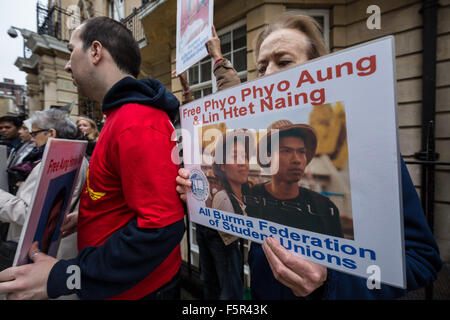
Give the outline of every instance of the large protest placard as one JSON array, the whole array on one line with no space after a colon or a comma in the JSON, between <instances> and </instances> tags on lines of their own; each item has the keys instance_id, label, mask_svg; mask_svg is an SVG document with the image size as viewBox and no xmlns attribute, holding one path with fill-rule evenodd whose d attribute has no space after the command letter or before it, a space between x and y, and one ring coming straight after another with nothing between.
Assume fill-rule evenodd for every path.
<instances>
[{"instance_id":1,"label":"large protest placard","mask_svg":"<svg viewBox=\"0 0 450 320\"><path fill-rule=\"evenodd\" d=\"M176 37L177 41L176 62L176 72L178 75L200 60L208 55L205 45L206 41L211 37L212 33L211 29L213 24L213 0L177 0L177 24Z\"/></svg>"},{"instance_id":2,"label":"large protest placard","mask_svg":"<svg viewBox=\"0 0 450 320\"><path fill-rule=\"evenodd\" d=\"M28 252L33 242L38 241L40 250L49 255L56 257L57 252L61 238L60 228L66 214L70 208L70 204L87 145L87 141L79 141L49 138L44 151L39 174L39 181L34 192L30 206L28 208L27 217L21 235L13 265L15 266L29 263Z\"/></svg>"},{"instance_id":3,"label":"large protest placard","mask_svg":"<svg viewBox=\"0 0 450 320\"><path fill-rule=\"evenodd\" d=\"M368 278L378 269L381 282L405 288L404 241L396 110L396 86L393 36L374 41L309 61L301 65L224 90L182 106L180 112L183 140L183 159L193 185L187 197L190 220L194 222L236 236L260 243L267 237L275 237L287 249L300 256L333 269Z\"/></svg>"}]
</instances>

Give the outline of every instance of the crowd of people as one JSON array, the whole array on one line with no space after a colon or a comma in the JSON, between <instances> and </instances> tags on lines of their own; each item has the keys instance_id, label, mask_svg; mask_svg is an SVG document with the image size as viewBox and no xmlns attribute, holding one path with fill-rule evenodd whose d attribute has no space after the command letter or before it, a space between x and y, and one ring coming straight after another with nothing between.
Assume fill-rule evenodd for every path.
<instances>
[{"instance_id":1,"label":"crowd of people","mask_svg":"<svg viewBox=\"0 0 450 320\"><path fill-rule=\"evenodd\" d=\"M176 145L173 123L176 119L181 102L156 79L137 79L141 62L140 51L131 33L120 23L104 17L95 17L87 20L74 30L68 45L71 55L66 67L81 94L101 103L106 120L100 134L93 120L80 116L75 125L65 112L55 109L40 111L24 122L0 117L0 131L10 154L8 164L9 168L26 167L24 175L12 174L10 192L0 191L0 221L10 223L9 230L2 244L17 242L26 214L44 148L48 138L87 139L90 145L78 179L70 210L61 229L66 244L62 244L57 258L46 255L36 243L28 252L33 265L7 268L0 273L0 292L12 299L48 299L74 294L81 299L180 299L181 240L185 230L183 201L190 186L189 173L174 163L172 151ZM368 289L365 279L330 269L294 255L272 238L266 239L263 244L252 243L248 256L251 278L251 295L253 299L392 299L432 283L442 265L437 245L424 217L420 202L405 165L401 160L407 289L400 289L385 285L376 290ZM313 128L281 120L269 126L280 131L279 148L290 152L273 154L272 161L282 165L268 183L251 186L248 180L248 149L237 140L232 143L234 153L227 150L224 143L230 133L225 133L216 143L214 153L221 149L222 161L213 164L213 173L221 187L212 200L213 208L271 220L277 219L278 207L255 208L250 200L262 196L275 202L308 198L316 212L321 213L320 219L300 221L301 227L342 238L338 209L326 197L298 186L302 173L314 156L317 141ZM327 50L318 25L312 18L301 15L284 15L263 30L257 39L255 53L258 76L268 75L326 54ZM200 267L205 299L244 299L244 289L241 268L243 256L237 237L198 225L196 234L200 252ZM239 77L230 62L222 56L219 38L213 27L212 38L205 44L213 62L218 91L240 83ZM81 269L81 286L72 288L66 285L73 264ZM180 77L184 103L194 100L184 73ZM287 212L285 224L296 223L295 212ZM243 130L237 130L232 136L239 135Z\"/></svg>"},{"instance_id":2,"label":"crowd of people","mask_svg":"<svg viewBox=\"0 0 450 320\"><path fill-rule=\"evenodd\" d=\"M77 140L87 140L95 145L95 140L88 137L92 127L82 128L80 124L76 125L70 118L67 112L54 108L48 110L35 112L31 118L25 120L17 116L4 116L0 118L0 127L5 128L2 134L2 144L9 148L6 164L8 181L8 190L0 190L0 210L1 236L0 249L1 253L0 262L2 270L12 265L15 252L32 198L33 193L37 186L44 149L49 138L55 138ZM76 209L85 179L88 166L88 159L84 158L79 176L70 205L71 213ZM58 257L70 257L76 254L76 235L63 239ZM93 129L97 128L93 120L89 120ZM81 117L77 122L89 118Z\"/></svg>"}]
</instances>

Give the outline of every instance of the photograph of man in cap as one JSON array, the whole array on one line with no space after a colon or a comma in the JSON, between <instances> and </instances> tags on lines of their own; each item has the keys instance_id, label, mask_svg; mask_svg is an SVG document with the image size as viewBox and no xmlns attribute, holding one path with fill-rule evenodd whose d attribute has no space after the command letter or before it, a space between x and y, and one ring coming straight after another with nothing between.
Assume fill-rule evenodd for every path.
<instances>
[{"instance_id":1,"label":"photograph of man in cap","mask_svg":"<svg viewBox=\"0 0 450 320\"><path fill-rule=\"evenodd\" d=\"M260 167L271 167L271 180L254 186L246 197L246 211L249 216L274 222L292 227L343 238L338 209L330 199L318 193L299 186L300 181L305 172L306 167L314 157L317 145L317 138L313 128L305 124L294 124L287 120L278 120L268 127L267 134L261 137L258 144L258 155L264 154L262 148L266 148L267 154L270 158L270 162L266 164L259 162ZM278 139L275 133L278 129Z\"/></svg>"}]
</instances>

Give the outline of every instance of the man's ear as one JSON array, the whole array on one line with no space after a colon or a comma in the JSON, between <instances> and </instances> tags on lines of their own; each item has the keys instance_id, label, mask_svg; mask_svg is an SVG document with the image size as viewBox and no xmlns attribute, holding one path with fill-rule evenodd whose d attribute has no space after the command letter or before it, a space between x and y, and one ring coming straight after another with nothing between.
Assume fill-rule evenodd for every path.
<instances>
[{"instance_id":1,"label":"man's ear","mask_svg":"<svg viewBox=\"0 0 450 320\"><path fill-rule=\"evenodd\" d=\"M48 132L50 133L50 137L53 138L57 138L57 134L55 129L54 128L50 128Z\"/></svg>"},{"instance_id":2,"label":"man's ear","mask_svg":"<svg viewBox=\"0 0 450 320\"><path fill-rule=\"evenodd\" d=\"M100 61L103 55L103 47L101 43L98 41L96 40L92 42L90 49L90 56L94 65L97 65Z\"/></svg>"}]
</instances>

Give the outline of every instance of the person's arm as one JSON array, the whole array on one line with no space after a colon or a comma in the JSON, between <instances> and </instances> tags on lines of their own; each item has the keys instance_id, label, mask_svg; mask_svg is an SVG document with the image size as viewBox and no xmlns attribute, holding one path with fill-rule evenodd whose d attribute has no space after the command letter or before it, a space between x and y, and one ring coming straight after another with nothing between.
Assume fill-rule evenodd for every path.
<instances>
[{"instance_id":1,"label":"person's arm","mask_svg":"<svg viewBox=\"0 0 450 320\"><path fill-rule=\"evenodd\" d=\"M307 293L317 299L393 299L401 297L409 291L418 289L427 286L435 280L438 272L442 265L437 245L427 223L418 197L404 162L401 160L402 185L403 195L404 225L406 269L407 289L402 289L382 284L380 289L367 289L367 279L329 269L327 273L327 279L322 286L316 286L321 289L319 294L313 290L309 292L304 290L305 287L298 276L304 273L301 263L303 259L294 255L272 240L266 242L263 248L276 278L281 282L292 289L294 293ZM312 289L315 285L308 284ZM270 247L272 252L266 249ZM270 264L274 259L278 259Z\"/></svg>"},{"instance_id":2,"label":"person's arm","mask_svg":"<svg viewBox=\"0 0 450 320\"><path fill-rule=\"evenodd\" d=\"M0 221L8 223L14 223L19 225L23 225L25 221L27 209L28 207L28 203L22 199L11 194L5 191L0 189Z\"/></svg>"},{"instance_id":3,"label":"person's arm","mask_svg":"<svg viewBox=\"0 0 450 320\"><path fill-rule=\"evenodd\" d=\"M0 220L4 222L10 223L14 223L19 225L23 225L25 223L28 207L32 199L33 193L36 186L39 170L41 163L39 163L31 172L25 181L21 185L16 195L15 196L7 192L0 189Z\"/></svg>"},{"instance_id":4,"label":"person's arm","mask_svg":"<svg viewBox=\"0 0 450 320\"><path fill-rule=\"evenodd\" d=\"M169 178L175 176L177 168L170 156L174 143L169 136L160 131L147 127L132 127L121 133L117 143L117 155L120 160L116 168L120 175L121 183L124 196L129 208L135 212L136 218L132 220L124 227L110 237L105 244L97 248L92 247L83 249L75 260L71 261L58 263L50 275L48 286L49 297L54 297L60 294L66 294L64 283L65 269L71 264L79 265L82 275L82 288L76 292L82 298L107 298L112 297L134 286L159 266L173 251L177 247L183 236L184 228L183 214L179 214L179 220L170 224L166 221L173 221L174 212L183 212L182 206L177 199L174 182Z\"/></svg>"},{"instance_id":5,"label":"person's arm","mask_svg":"<svg viewBox=\"0 0 450 320\"><path fill-rule=\"evenodd\" d=\"M178 78L180 82L182 89L182 95L183 93L181 104L182 105L186 104L194 100L194 98L190 90L190 85L187 79L187 71L184 71L178 75ZM172 70L172 77L176 77L176 70ZM175 59L174 62L176 61Z\"/></svg>"},{"instance_id":6,"label":"person's arm","mask_svg":"<svg viewBox=\"0 0 450 320\"><path fill-rule=\"evenodd\" d=\"M177 168L171 160L171 151L174 143L167 134L163 134L149 127L126 130L119 137L117 154L119 159L120 177L125 199L130 209L135 212L135 217L126 225L112 234L101 246L83 248L75 259L58 261L39 252L38 256L53 263L30 265L7 269L0 273L0 289L0 293L12 293L12 297L35 298L39 299L75 293L84 299L101 299L114 297L133 287L156 269L178 246L184 233L183 208L176 195L174 180ZM81 288L71 288L68 284L73 274L71 266L77 266L81 274ZM22 282L29 283L27 287L23 287Z\"/></svg>"},{"instance_id":7,"label":"person's arm","mask_svg":"<svg viewBox=\"0 0 450 320\"><path fill-rule=\"evenodd\" d=\"M82 299L102 299L115 296L132 287L155 269L178 244L184 232L184 221L182 220L164 228L154 229L139 228L135 218L129 224L116 232L100 247L85 247L76 258L69 260L58 260L39 251L37 242L33 244L29 252L29 257L34 263L16 267L12 267L0 272L0 294L8 294L7 299L18 299L22 300L55 298L64 295L75 293ZM75 280L77 267L80 272L81 279ZM74 286L78 281L80 288Z\"/></svg>"},{"instance_id":8,"label":"person's arm","mask_svg":"<svg viewBox=\"0 0 450 320\"><path fill-rule=\"evenodd\" d=\"M181 240L184 233L184 221L180 220L166 227L151 229L137 227L137 220L133 219L124 227L116 232L100 247L85 247L74 260L61 260L55 264L49 275L47 285L47 293L50 298L55 298L64 295L75 293L82 299L103 299L113 297L133 287L156 269L169 255L177 246ZM67 283L68 279L71 275L68 268L73 265L79 266L81 273L81 288L68 288Z\"/></svg>"},{"instance_id":9,"label":"person's arm","mask_svg":"<svg viewBox=\"0 0 450 320\"><path fill-rule=\"evenodd\" d=\"M213 65L213 71L216 79L218 91L240 84L240 80L235 69L234 69L229 60L223 57L221 50L220 40L217 34L214 26L212 26L212 38L205 43L207 50L209 54L212 59Z\"/></svg>"},{"instance_id":10,"label":"person's arm","mask_svg":"<svg viewBox=\"0 0 450 320\"><path fill-rule=\"evenodd\" d=\"M187 79L187 72L185 71L178 75L178 77L182 87L183 93L183 98L182 103L183 105L188 103L194 100L194 98L190 90L190 85Z\"/></svg>"},{"instance_id":11,"label":"person's arm","mask_svg":"<svg viewBox=\"0 0 450 320\"><path fill-rule=\"evenodd\" d=\"M432 283L437 277L437 273L442 266L438 247L425 218L418 195L417 194L403 159L401 159L402 199L403 204L404 220L406 279L407 288L405 290L382 284L380 289L376 289L368 290L365 279L334 271L333 279L329 289L323 298L338 299L392 299L400 297L404 295L409 291L418 289L426 286Z\"/></svg>"}]
</instances>

